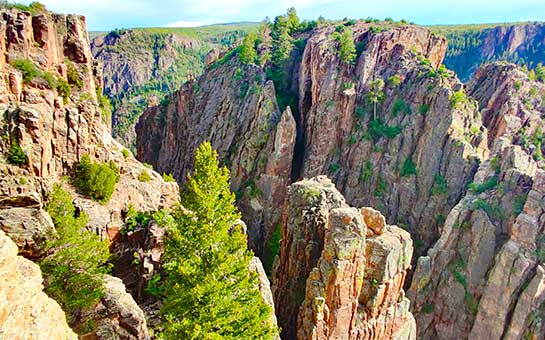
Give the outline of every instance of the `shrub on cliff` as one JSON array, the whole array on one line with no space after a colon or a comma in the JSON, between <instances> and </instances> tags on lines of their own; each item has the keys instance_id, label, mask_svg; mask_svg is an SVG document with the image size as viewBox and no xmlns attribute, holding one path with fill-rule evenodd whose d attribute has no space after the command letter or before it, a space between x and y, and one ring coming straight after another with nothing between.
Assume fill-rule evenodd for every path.
<instances>
[{"instance_id":1,"label":"shrub on cliff","mask_svg":"<svg viewBox=\"0 0 545 340\"><path fill-rule=\"evenodd\" d=\"M76 176L75 183L82 193L91 197L104 203L109 200L115 189L115 185L119 179L119 170L113 161L108 164L102 163L91 162L89 155L84 155L76 168Z\"/></svg>"},{"instance_id":2,"label":"shrub on cliff","mask_svg":"<svg viewBox=\"0 0 545 340\"><path fill-rule=\"evenodd\" d=\"M8 150L7 158L10 163L16 165L22 165L26 163L28 159L28 158L24 151L19 144L15 141L13 141Z\"/></svg>"},{"instance_id":3,"label":"shrub on cliff","mask_svg":"<svg viewBox=\"0 0 545 340\"><path fill-rule=\"evenodd\" d=\"M344 63L351 64L355 63L356 55L356 48L354 42L353 31L348 28L344 28L343 32L340 34L339 43L340 44L339 51L341 59Z\"/></svg>"},{"instance_id":4,"label":"shrub on cliff","mask_svg":"<svg viewBox=\"0 0 545 340\"><path fill-rule=\"evenodd\" d=\"M92 307L103 295L103 285L102 277L110 270L105 264L109 256L107 241L101 241L99 236L89 232L85 228L88 218L85 213L76 214L72 195L64 190L60 185L55 185L49 199L47 210L53 220L57 233L48 244L49 254L39 263L44 276L45 290L48 295L56 300L67 314L69 322L74 322L75 314L82 309Z\"/></svg>"},{"instance_id":5,"label":"shrub on cliff","mask_svg":"<svg viewBox=\"0 0 545 340\"><path fill-rule=\"evenodd\" d=\"M212 148L210 143L205 142L196 151L194 173L188 177L182 197L181 203L187 210L180 209L174 214L175 220L174 226L168 228L168 236L165 240L164 267L165 272L162 313L165 319L163 336L168 339L271 339L277 332L269 322L271 310L263 300L259 292L257 274L249 272L249 264L253 254L247 249L245 233L232 225L241 217L235 206L235 197L229 186L229 173L226 167L219 168L216 152Z\"/></svg>"},{"instance_id":6,"label":"shrub on cliff","mask_svg":"<svg viewBox=\"0 0 545 340\"><path fill-rule=\"evenodd\" d=\"M257 57L257 51L256 53L255 45L257 38L256 34L252 33L248 33L245 37L243 41L239 55L240 61L244 64L255 64Z\"/></svg>"}]
</instances>

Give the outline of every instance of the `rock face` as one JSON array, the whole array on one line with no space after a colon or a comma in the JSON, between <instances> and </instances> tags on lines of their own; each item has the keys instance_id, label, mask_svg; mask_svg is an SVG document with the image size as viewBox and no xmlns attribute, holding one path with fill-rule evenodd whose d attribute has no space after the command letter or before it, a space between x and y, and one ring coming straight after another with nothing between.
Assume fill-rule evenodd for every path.
<instances>
[{"instance_id":1,"label":"rock face","mask_svg":"<svg viewBox=\"0 0 545 340\"><path fill-rule=\"evenodd\" d=\"M0 230L0 273L2 280L0 287L0 338L7 339L41 339L45 340L54 339L77 339L77 335L70 329L66 321L65 315L60 306L43 292L42 279L39 267L29 260L17 255L18 248L4 232Z\"/></svg>"},{"instance_id":2,"label":"rock face","mask_svg":"<svg viewBox=\"0 0 545 340\"><path fill-rule=\"evenodd\" d=\"M5 158L11 144L17 141L28 158L27 163L20 167L3 163L0 167L2 178L0 182L0 227L14 239L25 256L36 256L38 246L46 231L52 229L52 223L43 209L46 194L50 189L52 184L62 180L62 176L68 174L83 154L88 154L95 159L116 162L120 170L120 180L110 201L103 205L76 194L76 206L90 215L90 227L105 238L113 235L122 225L121 211L130 203L138 210L156 210L161 207L169 205L178 200L178 186L174 183L165 183L157 173L150 171L151 182L139 182L138 177L146 168L131 156L125 157L122 152L124 148L111 137L108 126L103 122L96 96L95 70L83 17L52 14L48 13L32 16L28 13L14 10L4 10L2 27L4 40L0 44L7 54L0 62L1 75L11 86L0 88L0 109L3 113L0 148ZM35 77L31 82L24 82L21 71L9 64L20 59L33 63L39 72L50 77L68 80L79 77L81 88L72 84L72 94L65 101L54 87L50 89L42 77ZM72 69L72 78L67 79L67 67Z\"/></svg>"},{"instance_id":3,"label":"rock face","mask_svg":"<svg viewBox=\"0 0 545 340\"><path fill-rule=\"evenodd\" d=\"M97 100L97 88L102 81L93 61L86 29L85 18L80 16L54 14L47 12L35 15L14 9L2 9L0 23L0 51L0 76L4 80L0 89L0 110L2 114L0 149L0 228L17 244L20 254L33 259L43 256L41 246L55 226L44 208L48 194L55 183L66 182L65 176L69 176L82 155L89 154L92 160L114 161L120 169L120 177L110 201L102 204L80 194L67 185L73 192L76 209L89 215L88 230L115 243L123 223L123 214L130 204L138 211L148 211L170 206L179 200L177 183L165 183L159 174L146 168L113 139ZM130 297L120 282L108 283L109 293L102 307L109 310L97 312L103 325L109 321L108 329L123 338L147 338L147 331L143 317L136 304L127 302ZM57 332L55 326L62 326L35 311L34 316L46 338L67 338L62 336L47 337L48 332ZM27 159L17 166L9 162L10 149L19 144ZM72 94L63 96L55 83L69 82ZM142 182L138 178L146 170L151 181ZM29 266L29 282L34 282L35 270ZM60 310L54 317L58 320L65 319ZM31 79L26 74L32 68L36 76ZM23 68L14 63L22 60L28 65ZM31 322L21 317L12 322ZM110 335L98 337L111 339Z\"/></svg>"},{"instance_id":4,"label":"rock face","mask_svg":"<svg viewBox=\"0 0 545 340\"><path fill-rule=\"evenodd\" d=\"M130 294L125 291L125 286L121 279L110 276L106 276L104 282L104 296L99 304L83 318L87 319L91 319L96 323L97 327L93 333L84 335L84 339L91 339L95 337L101 339L116 339L145 340L150 338L146 324L144 313L136 303Z\"/></svg>"},{"instance_id":5,"label":"rock face","mask_svg":"<svg viewBox=\"0 0 545 340\"><path fill-rule=\"evenodd\" d=\"M135 144L135 136L134 125L142 113L147 107L154 95L162 96L166 92L176 91L185 82L203 73L205 63L210 62L219 55L220 51L237 42L249 27L229 25L225 25L220 30L207 32L205 28L193 33L191 28L184 31L167 29L159 30L153 29L115 30L106 35L99 35L92 40L91 47L94 57L100 64L105 93L113 102L113 112L112 129L114 137L128 147L134 148ZM208 51L214 51L209 56Z\"/></svg>"},{"instance_id":6,"label":"rock face","mask_svg":"<svg viewBox=\"0 0 545 340\"><path fill-rule=\"evenodd\" d=\"M371 24L359 22L352 27L355 43L363 47L354 67L341 61L333 25L324 25L300 37L306 44L301 60L293 60L295 72L290 87L297 89L298 108L278 114L272 83L263 81L263 71L254 66L242 66L231 58L215 64L194 84L189 84L173 95L169 105L150 108L137 125L139 157L166 172L173 172L180 181L190 167L192 151L202 140L210 139L231 171L235 190L241 191L240 208L249 227L251 244L258 255L278 221L276 212L285 195L284 185L289 182L290 158L293 179L325 174L331 177L350 204L361 206L375 206L383 212L389 222L406 226L418 241L420 254L439 237L439 225L463 194L464 189L476 170L478 161L486 152L486 139L475 102L471 100L454 103L450 98L464 87L450 72L435 69L441 64L447 42L419 26L384 24L378 30ZM270 106L280 124L252 123L263 115L263 107L253 104L263 96ZM386 84L382 91L385 99L374 106L367 100L373 81L381 78ZM258 158L271 153L277 160L264 171ZM297 128L297 139L293 134L293 125L289 111L293 110ZM412 164L415 171L409 174L402 173L406 164ZM271 196L272 204L267 204L264 198ZM244 195L246 186L250 188L250 195ZM254 166L257 154L258 166Z\"/></svg>"},{"instance_id":7,"label":"rock face","mask_svg":"<svg viewBox=\"0 0 545 340\"><path fill-rule=\"evenodd\" d=\"M480 103L484 123L488 129L490 156L480 167L469 190L447 216L440 239L427 254L419 259L409 293L419 325L419 339L443 339L466 338L474 339L493 338L517 339L524 338L541 338L545 337L543 294L543 256L544 206L544 176L541 146L543 108L539 99L545 92L545 85L528 80L527 76L513 65L495 64L479 69L468 90Z\"/></svg>"},{"instance_id":8,"label":"rock face","mask_svg":"<svg viewBox=\"0 0 545 340\"><path fill-rule=\"evenodd\" d=\"M457 28L451 30L447 27L441 29L431 28L436 32L445 36L449 42L444 64L450 69L454 70L463 81L468 81L481 65L498 60L507 60L511 62L522 63L534 68L537 63L545 61L544 45L545 25L541 23L523 23L519 24L484 28L466 26L466 30Z\"/></svg>"},{"instance_id":9,"label":"rock face","mask_svg":"<svg viewBox=\"0 0 545 340\"><path fill-rule=\"evenodd\" d=\"M283 337L287 339L381 339L389 338L402 339L415 339L416 331L414 319L409 310L409 301L405 298L402 287L412 256L412 242L408 233L397 227L386 225L384 217L371 208L358 209L349 207L331 181L324 176L294 183L290 186L284 213L280 256L276 260L273 275L273 293Z\"/></svg>"},{"instance_id":10,"label":"rock face","mask_svg":"<svg viewBox=\"0 0 545 340\"><path fill-rule=\"evenodd\" d=\"M183 182L193 163L194 150L203 142L209 140L217 151L221 160L230 169L232 189L239 193L239 206L243 214L243 219L248 225L249 243L258 255L263 254L263 244L280 219L280 210L290 178L292 157L296 131L296 124L289 108L282 113L276 103L273 82L265 80L265 75L262 69L255 66L240 66L232 56L223 66L213 68L197 81L186 84L179 92L175 93L169 105L150 108L142 117L136 127L138 138L138 158L153 165L160 171L171 172L179 181Z\"/></svg>"}]
</instances>

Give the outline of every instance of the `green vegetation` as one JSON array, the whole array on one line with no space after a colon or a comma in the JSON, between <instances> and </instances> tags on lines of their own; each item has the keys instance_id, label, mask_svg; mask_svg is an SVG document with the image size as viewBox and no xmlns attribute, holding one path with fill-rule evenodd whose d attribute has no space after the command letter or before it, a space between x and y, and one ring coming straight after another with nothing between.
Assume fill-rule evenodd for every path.
<instances>
[{"instance_id":1,"label":"green vegetation","mask_svg":"<svg viewBox=\"0 0 545 340\"><path fill-rule=\"evenodd\" d=\"M490 177L485 181L481 184L477 185L477 184L472 183L469 185L469 189L476 194L479 194L486 191L493 189L497 186L498 182L498 178L497 175L493 175L495 176Z\"/></svg>"},{"instance_id":2,"label":"green vegetation","mask_svg":"<svg viewBox=\"0 0 545 340\"><path fill-rule=\"evenodd\" d=\"M425 103L424 103L420 105L418 110L421 115L426 115L429 111L430 105Z\"/></svg>"},{"instance_id":3,"label":"green vegetation","mask_svg":"<svg viewBox=\"0 0 545 340\"><path fill-rule=\"evenodd\" d=\"M248 33L244 38L242 43L240 52L239 56L239 60L244 64L252 64L256 63L257 59L257 54L255 44L256 46L257 35L254 33Z\"/></svg>"},{"instance_id":4,"label":"green vegetation","mask_svg":"<svg viewBox=\"0 0 545 340\"><path fill-rule=\"evenodd\" d=\"M67 75L68 83L72 85L81 90L83 86L83 80L82 80L78 71L74 63L67 59L66 58L65 63L67 66Z\"/></svg>"},{"instance_id":5,"label":"green vegetation","mask_svg":"<svg viewBox=\"0 0 545 340\"><path fill-rule=\"evenodd\" d=\"M124 228L121 230L122 234L126 234L127 232L136 230L137 227L147 227L152 217L150 213L139 211L137 211L130 203L127 210L125 217L125 221Z\"/></svg>"},{"instance_id":6,"label":"green vegetation","mask_svg":"<svg viewBox=\"0 0 545 340\"><path fill-rule=\"evenodd\" d=\"M112 110L113 108L111 103L107 96L103 95L103 92L101 88L97 87L96 89L96 93L100 111L101 111L101 116L104 122L109 126L111 126L112 122Z\"/></svg>"},{"instance_id":7,"label":"green vegetation","mask_svg":"<svg viewBox=\"0 0 545 340\"><path fill-rule=\"evenodd\" d=\"M437 173L434 177L434 183L432 187L432 195L440 195L447 194L448 192L448 188L446 180L441 174Z\"/></svg>"},{"instance_id":8,"label":"green vegetation","mask_svg":"<svg viewBox=\"0 0 545 340\"><path fill-rule=\"evenodd\" d=\"M527 194L523 194L525 195L520 195L515 197L513 205L514 205L513 211L513 215L516 216L517 216L522 213L525 204L527 199Z\"/></svg>"},{"instance_id":9,"label":"green vegetation","mask_svg":"<svg viewBox=\"0 0 545 340\"><path fill-rule=\"evenodd\" d=\"M282 225L279 223L275 228L267 243L265 251L265 260L264 267L265 271L269 277L271 276L274 259L280 252L280 245L282 234Z\"/></svg>"},{"instance_id":10,"label":"green vegetation","mask_svg":"<svg viewBox=\"0 0 545 340\"><path fill-rule=\"evenodd\" d=\"M368 130L370 135L372 139L376 142L383 137L389 138L393 138L400 134L402 130L400 126L389 126L384 123L381 119L374 119L369 122Z\"/></svg>"},{"instance_id":11,"label":"green vegetation","mask_svg":"<svg viewBox=\"0 0 545 340\"><path fill-rule=\"evenodd\" d=\"M58 78L56 88L58 92L63 98L65 104L67 103L72 91L70 86L67 81L62 78Z\"/></svg>"},{"instance_id":12,"label":"green vegetation","mask_svg":"<svg viewBox=\"0 0 545 340\"><path fill-rule=\"evenodd\" d=\"M403 165L401 172L401 176L403 177L407 177L413 175L417 175L417 171L416 166L410 157L409 159L406 159Z\"/></svg>"},{"instance_id":13,"label":"green vegetation","mask_svg":"<svg viewBox=\"0 0 545 340\"><path fill-rule=\"evenodd\" d=\"M329 167L329 172L333 174L337 173L340 169L341 168L340 164L336 163L331 163Z\"/></svg>"},{"instance_id":14,"label":"green vegetation","mask_svg":"<svg viewBox=\"0 0 545 340\"><path fill-rule=\"evenodd\" d=\"M384 100L384 91L383 93L384 86L384 82L381 78L371 81L369 89L365 96L368 103L373 106L373 120L377 120L376 112L378 104Z\"/></svg>"},{"instance_id":15,"label":"green vegetation","mask_svg":"<svg viewBox=\"0 0 545 340\"><path fill-rule=\"evenodd\" d=\"M387 183L380 175L377 179L376 187L374 192L374 196L380 198L384 198L385 194L387 190Z\"/></svg>"},{"instance_id":16,"label":"green vegetation","mask_svg":"<svg viewBox=\"0 0 545 340\"><path fill-rule=\"evenodd\" d=\"M356 59L356 48L354 43L354 39L353 32L350 28L344 28L341 34L336 36L339 43L339 51L340 57L343 62L347 64L353 64Z\"/></svg>"},{"instance_id":17,"label":"green vegetation","mask_svg":"<svg viewBox=\"0 0 545 340\"><path fill-rule=\"evenodd\" d=\"M362 168L360 176L360 180L363 182L367 182L371 177L373 173L372 170L372 164L370 160L366 160L365 164Z\"/></svg>"},{"instance_id":18,"label":"green vegetation","mask_svg":"<svg viewBox=\"0 0 545 340\"><path fill-rule=\"evenodd\" d=\"M144 169L145 170L142 170L138 177L138 180L141 182L148 182L152 180L152 179L148 171Z\"/></svg>"},{"instance_id":19,"label":"green vegetation","mask_svg":"<svg viewBox=\"0 0 545 340\"><path fill-rule=\"evenodd\" d=\"M27 59L16 59L10 63L13 67L19 70L23 73L23 83L29 83L33 80L38 77L43 78L47 83L49 88L53 89L57 87L57 80L51 73L40 70L31 60Z\"/></svg>"},{"instance_id":20,"label":"green vegetation","mask_svg":"<svg viewBox=\"0 0 545 340\"><path fill-rule=\"evenodd\" d=\"M109 256L107 241L101 241L99 236L89 232L85 228L88 218L85 213L76 214L76 210L72 202L73 198L71 194L63 190L60 185L55 185L49 199L47 210L53 220L57 232L48 243L48 255L39 264L44 276L45 290L48 295L56 300L67 314L68 322L73 322L82 309L91 308L103 295L103 275L108 273L109 267L105 264Z\"/></svg>"},{"instance_id":21,"label":"green vegetation","mask_svg":"<svg viewBox=\"0 0 545 340\"><path fill-rule=\"evenodd\" d=\"M468 104L468 100L464 91L460 90L455 92L449 97L450 101L451 107L459 109L463 108L463 107L467 102Z\"/></svg>"},{"instance_id":22,"label":"green vegetation","mask_svg":"<svg viewBox=\"0 0 545 340\"><path fill-rule=\"evenodd\" d=\"M259 291L256 273L249 273L249 264L253 255L246 247L246 237L240 228L233 227L240 216L235 207L235 197L229 186L229 173L226 167L219 167L216 153L207 141L196 150L194 172L188 179L182 195L181 203L187 210L178 210L175 214L175 221L172 227L168 228L168 236L165 240L163 300L162 312L165 319L163 337L167 339L271 339L277 331L268 321L272 311L263 300Z\"/></svg>"},{"instance_id":23,"label":"green vegetation","mask_svg":"<svg viewBox=\"0 0 545 340\"><path fill-rule=\"evenodd\" d=\"M163 173L162 176L163 181L168 182L176 182L176 181L172 174L170 173L166 174L168 173Z\"/></svg>"},{"instance_id":24,"label":"green vegetation","mask_svg":"<svg viewBox=\"0 0 545 340\"><path fill-rule=\"evenodd\" d=\"M124 148L123 148L121 152L122 152L123 157L126 159L130 157L130 151Z\"/></svg>"},{"instance_id":25,"label":"green vegetation","mask_svg":"<svg viewBox=\"0 0 545 340\"><path fill-rule=\"evenodd\" d=\"M41 14L42 13L47 12L46 6L38 2L32 2L28 5L21 4L17 3L8 3L7 1L3 1L1 2L0 3L0 8L12 9L16 9L22 11L30 12L33 15Z\"/></svg>"},{"instance_id":26,"label":"green vegetation","mask_svg":"<svg viewBox=\"0 0 545 340\"><path fill-rule=\"evenodd\" d=\"M421 310L423 314L424 313L427 314L433 313L434 307L434 305L428 302L429 303L424 304Z\"/></svg>"},{"instance_id":27,"label":"green vegetation","mask_svg":"<svg viewBox=\"0 0 545 340\"><path fill-rule=\"evenodd\" d=\"M410 105L401 98L397 98L393 105L391 112L392 117L397 117L400 113L407 114L411 114L412 112Z\"/></svg>"},{"instance_id":28,"label":"green vegetation","mask_svg":"<svg viewBox=\"0 0 545 340\"><path fill-rule=\"evenodd\" d=\"M21 166L27 163L28 159L27 155L17 141L13 140L8 150L7 155L7 160L12 164Z\"/></svg>"},{"instance_id":29,"label":"green vegetation","mask_svg":"<svg viewBox=\"0 0 545 340\"><path fill-rule=\"evenodd\" d=\"M504 213L498 204L491 204L485 200L483 199L478 199L473 202L472 208L475 210L481 209L482 210L491 218L495 219L496 220L503 221L505 217Z\"/></svg>"},{"instance_id":30,"label":"green vegetation","mask_svg":"<svg viewBox=\"0 0 545 340\"><path fill-rule=\"evenodd\" d=\"M115 189L115 185L119 179L119 169L113 162L105 163L101 163L91 162L89 155L82 155L81 161L77 165L75 173L75 183L80 191L84 194L90 196L96 200L104 203L109 200Z\"/></svg>"},{"instance_id":31,"label":"green vegetation","mask_svg":"<svg viewBox=\"0 0 545 340\"><path fill-rule=\"evenodd\" d=\"M393 75L388 78L388 84L393 87L399 86L400 85L402 80L400 75Z\"/></svg>"}]
</instances>

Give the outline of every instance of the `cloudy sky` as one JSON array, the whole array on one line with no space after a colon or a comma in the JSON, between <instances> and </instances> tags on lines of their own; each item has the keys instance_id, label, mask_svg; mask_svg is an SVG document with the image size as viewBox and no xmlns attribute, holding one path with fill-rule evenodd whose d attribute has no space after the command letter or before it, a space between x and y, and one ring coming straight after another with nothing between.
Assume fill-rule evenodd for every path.
<instances>
[{"instance_id":1,"label":"cloudy sky","mask_svg":"<svg viewBox=\"0 0 545 340\"><path fill-rule=\"evenodd\" d=\"M271 19L284 12L288 7L295 6L301 18L314 19L321 15L327 18L334 19L347 17L356 18L374 17L379 18L391 17L397 20L404 19L422 24L486 23L488 22L541 21L545 20L545 0L413 0L294 0L290 1L286 0L39 0L51 10L63 13L78 13L86 16L89 31L107 31L117 28L176 26L195 26L205 24L244 21L259 21L268 15ZM19 1L27 4L32 1Z\"/></svg>"}]
</instances>

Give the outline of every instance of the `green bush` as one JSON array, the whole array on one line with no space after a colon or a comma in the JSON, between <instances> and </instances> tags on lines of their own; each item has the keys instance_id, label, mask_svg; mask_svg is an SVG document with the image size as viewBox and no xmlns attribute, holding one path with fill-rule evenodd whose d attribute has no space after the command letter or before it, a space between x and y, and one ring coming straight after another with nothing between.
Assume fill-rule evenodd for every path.
<instances>
[{"instance_id":1,"label":"green bush","mask_svg":"<svg viewBox=\"0 0 545 340\"><path fill-rule=\"evenodd\" d=\"M31 60L27 59L16 59L10 63L12 66L19 70L23 73L23 82L25 83L29 83L35 78L40 76L42 72L37 67Z\"/></svg>"},{"instance_id":2,"label":"green bush","mask_svg":"<svg viewBox=\"0 0 545 340\"><path fill-rule=\"evenodd\" d=\"M434 178L434 183L432 187L432 195L442 195L447 193L448 192L448 188L447 183L445 179L441 174L437 173Z\"/></svg>"},{"instance_id":3,"label":"green bush","mask_svg":"<svg viewBox=\"0 0 545 340\"><path fill-rule=\"evenodd\" d=\"M252 64L256 63L257 59L257 54L255 46L257 38L257 35L254 33L248 33L245 37L242 43L241 48L239 55L239 59L241 63L246 64Z\"/></svg>"},{"instance_id":4,"label":"green bush","mask_svg":"<svg viewBox=\"0 0 545 340\"><path fill-rule=\"evenodd\" d=\"M113 161L108 164L91 162L89 155L85 154L77 165L75 174L76 176L75 183L81 192L86 195L90 196L96 200L104 203L109 200L115 189L115 185L119 179L119 170Z\"/></svg>"},{"instance_id":5,"label":"green bush","mask_svg":"<svg viewBox=\"0 0 545 340\"><path fill-rule=\"evenodd\" d=\"M130 151L124 148L123 150L122 148L122 154L125 159L129 158L130 156Z\"/></svg>"},{"instance_id":6,"label":"green bush","mask_svg":"<svg viewBox=\"0 0 545 340\"><path fill-rule=\"evenodd\" d=\"M468 102L465 92L462 91L464 90L460 90L455 92L449 97L450 101L451 107L460 109L461 108Z\"/></svg>"},{"instance_id":7,"label":"green bush","mask_svg":"<svg viewBox=\"0 0 545 340\"><path fill-rule=\"evenodd\" d=\"M375 119L370 121L369 126L369 132L372 138L376 143L380 138L384 137L389 138L393 138L400 134L402 130L400 126L389 126L383 123L381 119Z\"/></svg>"},{"instance_id":8,"label":"green bush","mask_svg":"<svg viewBox=\"0 0 545 340\"><path fill-rule=\"evenodd\" d=\"M71 88L67 81L62 78L58 78L56 87L57 91L63 98L65 104L66 104L71 94Z\"/></svg>"},{"instance_id":9,"label":"green bush","mask_svg":"<svg viewBox=\"0 0 545 340\"><path fill-rule=\"evenodd\" d=\"M81 90L83 86L83 82L77 69L73 62L66 60L65 62L67 66L67 73L68 83L75 86L79 89Z\"/></svg>"},{"instance_id":10,"label":"green bush","mask_svg":"<svg viewBox=\"0 0 545 340\"><path fill-rule=\"evenodd\" d=\"M275 228L270 238L267 243L267 246L265 252L265 260L264 267L265 271L269 277L271 276L274 259L280 252L280 244L282 235L281 224L279 223Z\"/></svg>"},{"instance_id":11,"label":"green bush","mask_svg":"<svg viewBox=\"0 0 545 340\"><path fill-rule=\"evenodd\" d=\"M490 190L496 187L498 183L498 179L497 175L493 175L495 176L490 177L484 182L482 184L478 184L471 183L468 188L476 194L479 194L486 191Z\"/></svg>"},{"instance_id":12,"label":"green bush","mask_svg":"<svg viewBox=\"0 0 545 340\"><path fill-rule=\"evenodd\" d=\"M148 182L152 180L152 179L150 175L147 170L142 170L138 177L138 180L141 182Z\"/></svg>"},{"instance_id":13,"label":"green bush","mask_svg":"<svg viewBox=\"0 0 545 340\"><path fill-rule=\"evenodd\" d=\"M344 29L340 36L339 41L340 46L339 48L339 52L341 59L344 63L351 64L355 63L356 57L356 48L354 42L353 31L349 28L344 28Z\"/></svg>"},{"instance_id":14,"label":"green bush","mask_svg":"<svg viewBox=\"0 0 545 340\"><path fill-rule=\"evenodd\" d=\"M377 180L377 182L376 187L374 192L374 196L380 198L384 198L385 195L387 190L387 183L383 178L379 176Z\"/></svg>"},{"instance_id":15,"label":"green bush","mask_svg":"<svg viewBox=\"0 0 545 340\"><path fill-rule=\"evenodd\" d=\"M360 176L360 180L363 182L367 182L371 177L373 173L372 172L372 164L370 160L366 160L365 164L362 168Z\"/></svg>"},{"instance_id":16,"label":"green bush","mask_svg":"<svg viewBox=\"0 0 545 340\"><path fill-rule=\"evenodd\" d=\"M401 98L397 98L393 105L391 112L392 117L396 117L401 113L409 114L413 113L409 105Z\"/></svg>"},{"instance_id":17,"label":"green bush","mask_svg":"<svg viewBox=\"0 0 545 340\"><path fill-rule=\"evenodd\" d=\"M329 168L329 172L333 174L337 172L341 169L341 166L337 163L333 163L331 164L330 164Z\"/></svg>"},{"instance_id":18,"label":"green bush","mask_svg":"<svg viewBox=\"0 0 545 340\"><path fill-rule=\"evenodd\" d=\"M498 204L491 204L485 200L483 199L478 199L473 202L472 208L475 210L481 209L481 210L485 211L488 216L496 220L503 221L505 217L504 213Z\"/></svg>"},{"instance_id":19,"label":"green bush","mask_svg":"<svg viewBox=\"0 0 545 340\"><path fill-rule=\"evenodd\" d=\"M176 180L175 179L171 173L163 173L162 175L163 181L168 182L176 182Z\"/></svg>"},{"instance_id":20,"label":"green bush","mask_svg":"<svg viewBox=\"0 0 545 340\"><path fill-rule=\"evenodd\" d=\"M430 106L431 105L427 104L424 103L419 106L419 110L418 110L421 115L426 115L429 111Z\"/></svg>"},{"instance_id":21,"label":"green bush","mask_svg":"<svg viewBox=\"0 0 545 340\"><path fill-rule=\"evenodd\" d=\"M138 227L146 227L151 219L151 214L146 212L138 211L130 204L129 205L125 217L125 224L123 230L122 228L122 233L125 234L130 231L134 231Z\"/></svg>"},{"instance_id":22,"label":"green bush","mask_svg":"<svg viewBox=\"0 0 545 340\"><path fill-rule=\"evenodd\" d=\"M19 166L27 163L28 159L28 158L24 151L19 144L15 141L13 141L8 150L7 158L10 163L15 165L19 165Z\"/></svg>"},{"instance_id":23,"label":"green bush","mask_svg":"<svg viewBox=\"0 0 545 340\"><path fill-rule=\"evenodd\" d=\"M417 171L416 166L410 157L409 159L406 159L403 165L401 172L401 176L403 177L407 177L413 175L417 175Z\"/></svg>"},{"instance_id":24,"label":"green bush","mask_svg":"<svg viewBox=\"0 0 545 340\"><path fill-rule=\"evenodd\" d=\"M67 313L68 321L73 324L81 310L92 307L103 295L103 275L108 273L109 267L105 264L109 256L107 241L101 241L99 236L89 232L85 228L88 218L85 213L76 214L76 210L72 202L73 198L71 194L63 190L60 185L55 185L51 194L46 208L54 223L57 232L48 245L48 254L39 264L44 276L45 292L57 301Z\"/></svg>"},{"instance_id":25,"label":"green bush","mask_svg":"<svg viewBox=\"0 0 545 340\"><path fill-rule=\"evenodd\" d=\"M388 83L393 87L395 87L401 84L401 76L399 75L393 75L388 78Z\"/></svg>"}]
</instances>

